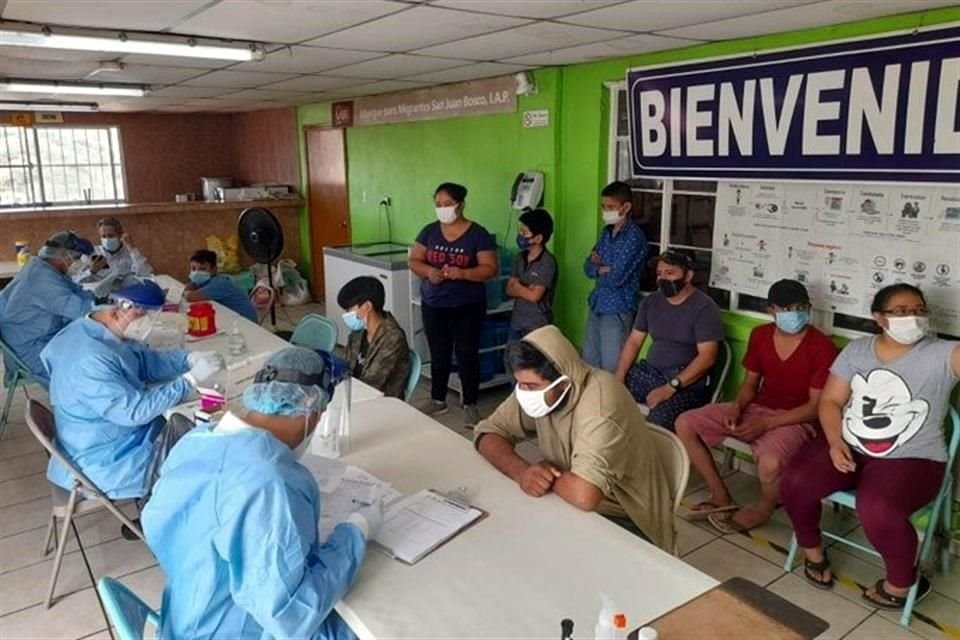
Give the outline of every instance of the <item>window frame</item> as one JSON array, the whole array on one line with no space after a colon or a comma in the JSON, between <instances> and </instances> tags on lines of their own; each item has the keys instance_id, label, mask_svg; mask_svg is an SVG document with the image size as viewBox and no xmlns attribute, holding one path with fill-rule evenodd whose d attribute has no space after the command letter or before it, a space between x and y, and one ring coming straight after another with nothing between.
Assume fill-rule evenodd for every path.
<instances>
[{"instance_id":1,"label":"window frame","mask_svg":"<svg viewBox=\"0 0 960 640\"><path fill-rule=\"evenodd\" d=\"M673 195L711 196L715 198L716 193L681 190L674 189L675 179L665 177L653 178L662 181L662 190L639 188L632 190L662 194L660 236L656 239L647 238L650 243L656 244L661 248L676 248L692 251L713 253L713 247L705 248L670 243L672 216ZM607 152L607 182L617 181L617 157L619 144L625 140L629 145L630 136L629 132L624 136L618 133L619 99L618 91L626 91L626 81L606 81L604 85L608 92L609 118ZM836 326L836 315L835 311L814 308L812 312L812 323L830 335L853 339L873 335L872 333ZM770 321L769 315L740 307L740 291L718 287L713 288L729 292L729 308L724 310L752 319ZM647 295L651 292L641 291L641 295ZM848 316L852 318L860 318L860 316Z\"/></svg>"},{"instance_id":2,"label":"window frame","mask_svg":"<svg viewBox=\"0 0 960 640\"><path fill-rule=\"evenodd\" d=\"M124 204L128 202L127 176L120 127L116 125L79 125L75 126L47 125L35 125L24 127L9 125L0 125L5 128L24 130L27 143L26 153L27 165L0 165L0 173L9 169L25 169L29 180L28 188L34 198L30 203L20 203L0 204L0 215L4 210L65 207ZM44 163L41 156L40 130L53 131L57 130L73 132L78 131L105 131L107 136L107 150L108 163L59 163L55 166L67 168L100 167L111 176L106 183L107 188L112 187L114 198L99 199L51 200L48 196L50 182L44 179ZM78 156L75 149L74 160ZM36 171L36 180L32 177Z\"/></svg>"}]
</instances>

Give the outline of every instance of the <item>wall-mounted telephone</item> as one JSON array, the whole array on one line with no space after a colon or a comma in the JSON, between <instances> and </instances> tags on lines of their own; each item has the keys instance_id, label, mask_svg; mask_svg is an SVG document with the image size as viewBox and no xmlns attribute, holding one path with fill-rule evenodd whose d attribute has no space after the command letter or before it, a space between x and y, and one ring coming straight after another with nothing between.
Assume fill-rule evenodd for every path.
<instances>
[{"instance_id":1,"label":"wall-mounted telephone","mask_svg":"<svg viewBox=\"0 0 960 640\"><path fill-rule=\"evenodd\" d=\"M517 175L511 190L511 198L512 208L520 211L535 208L542 205L543 200L544 180L544 176L543 172L533 171L531 172L524 172Z\"/></svg>"}]
</instances>

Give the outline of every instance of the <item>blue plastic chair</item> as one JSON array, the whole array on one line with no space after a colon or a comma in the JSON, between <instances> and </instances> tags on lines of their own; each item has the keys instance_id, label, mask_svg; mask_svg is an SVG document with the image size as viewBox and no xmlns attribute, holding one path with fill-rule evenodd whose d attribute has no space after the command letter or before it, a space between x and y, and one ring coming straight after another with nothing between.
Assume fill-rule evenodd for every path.
<instances>
[{"instance_id":1,"label":"blue plastic chair","mask_svg":"<svg viewBox=\"0 0 960 640\"><path fill-rule=\"evenodd\" d=\"M108 577L100 578L97 586L97 590L106 608L110 622L117 630L120 640L142 640L145 636L146 624L150 623L159 629L159 613L153 610L137 596L120 582Z\"/></svg>"},{"instance_id":2,"label":"blue plastic chair","mask_svg":"<svg viewBox=\"0 0 960 640\"><path fill-rule=\"evenodd\" d=\"M404 396L405 402L409 402L411 399L421 376L422 364L422 360L419 354L414 350L410 350L410 355L411 369L406 386Z\"/></svg>"},{"instance_id":3,"label":"blue plastic chair","mask_svg":"<svg viewBox=\"0 0 960 640\"><path fill-rule=\"evenodd\" d=\"M3 355L4 363L4 385L6 389L6 394L3 411L0 417L0 439L4 434L6 429L14 395L18 387L25 387L35 381L29 368L7 343L0 339L0 349Z\"/></svg>"},{"instance_id":4,"label":"blue plastic chair","mask_svg":"<svg viewBox=\"0 0 960 640\"><path fill-rule=\"evenodd\" d=\"M338 341L338 327L334 322L323 316L316 314L308 314L301 319L296 326L290 339L291 344L316 350L332 352Z\"/></svg>"},{"instance_id":5,"label":"blue plastic chair","mask_svg":"<svg viewBox=\"0 0 960 640\"><path fill-rule=\"evenodd\" d=\"M955 408L951 408L945 431L948 438L947 455L947 463L941 487L934 500L925 507L914 513L911 519L923 538L918 555L918 569L929 563L934 540L939 533L949 540L951 522L952 492L954 477L952 472L960 440L960 416ZM856 509L856 496L854 491L838 491L824 499L836 505L842 505L852 510ZM919 570L918 581L910 588L900 621L901 625L908 627L916 600L919 584ZM853 547L875 556L881 556L876 550L869 546L859 544L827 531L821 531L822 536ZM788 572L792 571L798 550L796 535L793 535L784 568ZM946 575L949 571L950 559L949 544L943 544L940 549L941 571Z\"/></svg>"}]
</instances>

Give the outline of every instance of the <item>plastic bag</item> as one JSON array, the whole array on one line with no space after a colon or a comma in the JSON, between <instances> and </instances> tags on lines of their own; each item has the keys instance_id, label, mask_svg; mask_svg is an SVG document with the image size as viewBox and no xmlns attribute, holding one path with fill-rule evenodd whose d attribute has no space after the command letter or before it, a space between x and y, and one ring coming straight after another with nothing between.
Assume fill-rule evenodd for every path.
<instances>
[{"instance_id":1,"label":"plastic bag","mask_svg":"<svg viewBox=\"0 0 960 640\"><path fill-rule=\"evenodd\" d=\"M214 235L206 237L207 249L216 253L218 262L218 270L227 273L235 273L241 270L238 254L238 237L234 235L226 237L222 239Z\"/></svg>"},{"instance_id":2,"label":"plastic bag","mask_svg":"<svg viewBox=\"0 0 960 640\"><path fill-rule=\"evenodd\" d=\"M268 265L260 263L256 263L249 268L254 278L256 283L251 293L251 300L255 308L262 311L270 307L274 299L282 301L282 289L283 284L278 267L274 266L272 275L273 288L271 288L268 276Z\"/></svg>"},{"instance_id":3,"label":"plastic bag","mask_svg":"<svg viewBox=\"0 0 960 640\"><path fill-rule=\"evenodd\" d=\"M282 259L277 264L277 268L280 272L283 291L282 296L282 301L285 306L294 306L304 304L310 301L311 297L307 283L297 269L296 263L289 259Z\"/></svg>"}]
</instances>

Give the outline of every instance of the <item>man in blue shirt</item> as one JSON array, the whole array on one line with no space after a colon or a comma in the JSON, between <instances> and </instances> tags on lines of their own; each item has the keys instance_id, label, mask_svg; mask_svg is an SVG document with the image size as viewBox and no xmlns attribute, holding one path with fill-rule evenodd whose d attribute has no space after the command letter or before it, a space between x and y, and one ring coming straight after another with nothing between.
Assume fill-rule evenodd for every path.
<instances>
[{"instance_id":1,"label":"man in blue shirt","mask_svg":"<svg viewBox=\"0 0 960 640\"><path fill-rule=\"evenodd\" d=\"M49 375L40 358L41 351L57 333L71 322L91 311L94 305L94 295L73 282L70 276L82 267L81 256L92 254L93 248L90 242L69 231L64 231L56 234L46 241L39 251L5 288L0 295L0 336L15 354L26 364L35 380L45 387L49 386ZM5 371L12 371L12 363L7 362Z\"/></svg>"},{"instance_id":2,"label":"man in blue shirt","mask_svg":"<svg viewBox=\"0 0 960 640\"><path fill-rule=\"evenodd\" d=\"M189 275L190 282L185 288L184 297L188 302L211 301L218 302L254 323L258 323L258 316L248 296L227 277L218 274L216 253L208 250L198 250L191 256L190 263L191 271Z\"/></svg>"},{"instance_id":3,"label":"man in blue shirt","mask_svg":"<svg viewBox=\"0 0 960 640\"><path fill-rule=\"evenodd\" d=\"M583 265L586 276L597 281L588 299L589 310L583 349L583 359L589 365L612 372L616 371L621 350L636 313L640 284L640 276L648 254L647 240L642 230L631 218L632 198L631 188L624 182L612 182L601 191L601 202L605 226L597 243Z\"/></svg>"}]
</instances>

